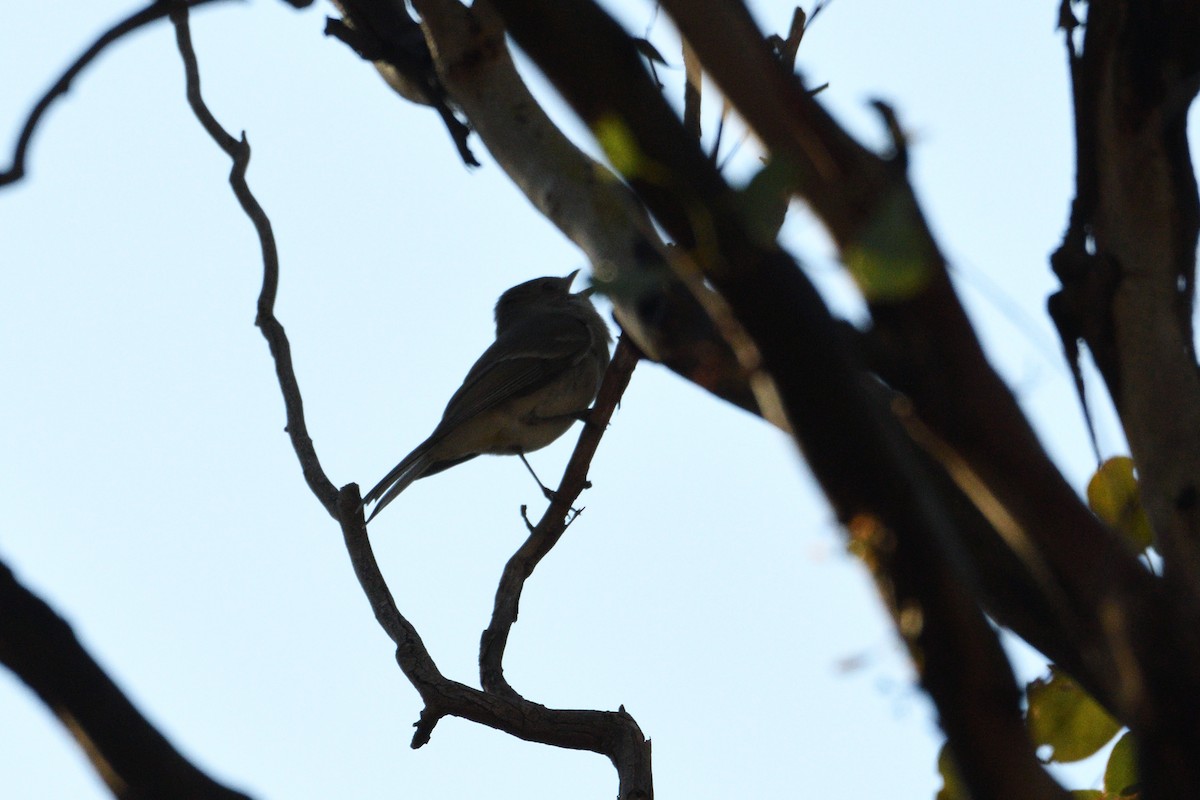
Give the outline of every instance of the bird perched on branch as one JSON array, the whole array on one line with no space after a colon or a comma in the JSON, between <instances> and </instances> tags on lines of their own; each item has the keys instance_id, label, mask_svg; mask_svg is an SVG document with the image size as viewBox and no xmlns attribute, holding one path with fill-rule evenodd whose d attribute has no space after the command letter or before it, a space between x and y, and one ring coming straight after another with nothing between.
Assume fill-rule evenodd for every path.
<instances>
[{"instance_id":1,"label":"bird perched on branch","mask_svg":"<svg viewBox=\"0 0 1200 800\"><path fill-rule=\"evenodd\" d=\"M436 429L364 496L363 505L378 500L368 522L415 480L444 470L482 454L523 456L553 442L586 413L595 397L610 359L608 328L589 298L592 288L574 294L569 290L578 270L564 277L541 277L505 290L495 306L496 339L471 368L460 387L451 398Z\"/></svg>"}]
</instances>

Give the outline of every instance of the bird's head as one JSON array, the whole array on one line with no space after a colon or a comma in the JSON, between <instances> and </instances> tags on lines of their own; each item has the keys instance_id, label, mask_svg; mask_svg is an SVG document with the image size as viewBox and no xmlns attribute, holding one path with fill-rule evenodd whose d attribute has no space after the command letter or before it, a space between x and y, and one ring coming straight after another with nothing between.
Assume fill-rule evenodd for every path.
<instances>
[{"instance_id":1,"label":"bird's head","mask_svg":"<svg viewBox=\"0 0 1200 800\"><path fill-rule=\"evenodd\" d=\"M544 309L549 311L573 305L590 296L593 291L592 286L577 293L571 293L571 284L580 270L576 269L564 277L551 276L536 278L517 285L505 291L500 297L495 307L495 319L498 332L506 327L514 318L530 312Z\"/></svg>"}]
</instances>

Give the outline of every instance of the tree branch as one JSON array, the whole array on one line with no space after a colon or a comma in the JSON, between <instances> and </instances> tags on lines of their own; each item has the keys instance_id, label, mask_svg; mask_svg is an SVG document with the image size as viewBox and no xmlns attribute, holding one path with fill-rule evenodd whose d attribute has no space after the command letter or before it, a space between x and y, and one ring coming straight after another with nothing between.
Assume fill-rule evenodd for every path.
<instances>
[{"instance_id":1,"label":"tree branch","mask_svg":"<svg viewBox=\"0 0 1200 800\"><path fill-rule=\"evenodd\" d=\"M1077 153L1076 188L1068 230L1051 263L1064 288L1050 301L1069 358L1078 359L1078 341L1085 341L1116 405L1137 466L1141 500L1152 524L1162 559L1167 612L1127 618L1123 626L1132 640L1146 638L1143 622L1152 620L1155 640L1139 651L1140 680L1129 691L1139 700L1130 723L1139 743L1139 765L1147 797L1168 797L1200 791L1200 769L1190 744L1200 740L1200 708L1195 667L1200 650L1194 634L1200 624L1200 375L1197 370L1192 324L1197 242L1200 231L1200 199L1186 133L1187 113L1200 87L1200 5L1176 0L1094 0L1088 3L1082 54L1075 45L1077 23L1067 2L1061 10L1074 96Z\"/></svg>"},{"instance_id":2,"label":"tree branch","mask_svg":"<svg viewBox=\"0 0 1200 800\"><path fill-rule=\"evenodd\" d=\"M494 0L516 41L533 58L592 131L659 222L723 296L761 354L761 363L747 365L770 376L814 473L854 538L868 542L883 568L878 574L897 614L898 627L914 651L924 685L934 699L968 784L976 797L1066 797L1035 759L1019 714L1015 682L995 636L956 574L963 566L943 512L937 507L901 434L863 386L864 378L819 296L788 255L749 232L738 200L652 86L625 32L593 3L586 0ZM683 30L709 72L705 44ZM742 55L747 48L726 40L729 51ZM765 46L758 35L750 50ZM832 164L827 159L814 165L823 169Z\"/></svg>"},{"instance_id":3,"label":"tree branch","mask_svg":"<svg viewBox=\"0 0 1200 800\"><path fill-rule=\"evenodd\" d=\"M1200 501L1187 500L1200 494L1200 382L1193 346L1192 315L1197 237L1200 230L1200 201L1186 135L1187 111L1200 86L1200 64L1194 46L1200 34L1200 11L1189 4L1107 2L1090 3L1082 55L1070 54L1076 105L1077 183L1069 230L1052 262L1064 288L1055 298L1069 338L1086 341L1117 407L1139 469L1143 500L1157 533L1168 579L1182 570L1193 607L1200 603Z\"/></svg>"},{"instance_id":4,"label":"tree branch","mask_svg":"<svg viewBox=\"0 0 1200 800\"><path fill-rule=\"evenodd\" d=\"M759 413L744 370L694 295L675 278L667 263L668 252L636 198L607 169L584 154L553 124L529 91L513 65L501 23L485 0L468 9L456 0L416 0L425 35L435 58L440 80L495 159L534 206L584 252L592 264L595 281L615 304L618 321L650 358L665 365L705 389L741 407ZM359 27L352 10L348 19Z\"/></svg>"},{"instance_id":5,"label":"tree branch","mask_svg":"<svg viewBox=\"0 0 1200 800\"><path fill-rule=\"evenodd\" d=\"M587 469L609 418L627 384L639 354L631 344L623 339L605 376L597 404L568 465L556 497L537 526L506 567L497 596L493 621L481 643L481 676L485 692L446 678L438 669L415 628L398 610L373 554L362 513L357 485L351 484L341 490L337 500L337 514L352 564L380 625L396 645L396 661L425 703L411 743L416 749L428 742L438 721L445 716L458 716L529 741L606 755L618 771L620 800L653 800L650 745L631 716L622 708L616 712L551 709L523 698L504 682L502 660L508 631L516 617L516 607L525 578L559 538L568 523L569 506L585 486Z\"/></svg>"},{"instance_id":6,"label":"tree branch","mask_svg":"<svg viewBox=\"0 0 1200 800\"><path fill-rule=\"evenodd\" d=\"M248 796L221 785L187 761L139 711L81 645L69 625L45 603L20 584L7 566L0 562L0 661L33 690L73 737L112 794L123 800L170 797L182 800L248 800Z\"/></svg>"},{"instance_id":7,"label":"tree branch","mask_svg":"<svg viewBox=\"0 0 1200 800\"><path fill-rule=\"evenodd\" d=\"M283 327L273 313L279 275L279 259L270 220L250 190L246 177L251 151L245 135L237 140L223 128L208 108L201 95L199 70L189 31L187 4L175 2L170 13L176 32L177 43L185 68L189 105L206 131L233 162L229 180L237 200L254 226L259 238L264 268L263 282L257 306L256 324L268 342L285 403L288 434L299 459L305 479L313 493L330 514L335 516L337 491L322 469L305 423L302 400L290 355L290 345Z\"/></svg>"},{"instance_id":8,"label":"tree branch","mask_svg":"<svg viewBox=\"0 0 1200 800\"><path fill-rule=\"evenodd\" d=\"M1141 680L1141 671L1120 669L1138 661L1148 664L1168 650L1196 651L1196 626L1139 627L1132 643L1112 625L1112 619L1170 619L1175 611L1122 538L1092 516L1047 456L1012 395L988 363L949 280L944 259L930 233L905 174L902 159L882 159L853 141L793 77L775 67L742 3L717 0L667 0L663 3L700 54L706 68L770 148L793 172L795 188L824 220L867 298L875 324L876 345L888 353L886 379L909 396L919 417L965 468L952 472L1000 531L1007 527L1032 542L1060 587L1083 639L1082 657L1111 702L1132 717L1130 686ZM1135 660L1116 663L1111 653L1132 648Z\"/></svg>"},{"instance_id":9,"label":"tree branch","mask_svg":"<svg viewBox=\"0 0 1200 800\"><path fill-rule=\"evenodd\" d=\"M292 367L286 334L272 312L278 279L278 258L269 221L244 181L250 151L244 137L237 141L219 125L200 96L198 68L188 29L186 5L171 10L179 47L187 69L189 102L208 133L235 162L230 181L242 207L254 223L260 237L264 266L264 280L256 321L270 345L287 411L288 431L311 490L340 525L354 571L381 627L395 644L397 664L425 703L411 744L416 749L427 743L437 722L446 715L461 717L530 741L606 755L618 770L621 800L653 800L650 748L633 718L622 709L617 712L549 709L510 693L506 696L480 691L442 676L414 626L401 614L374 557L362 513L358 486L352 483L337 491L324 473L306 431L300 394ZM568 484L550 509L559 509L581 490L585 471L603 430L586 429L567 475ZM620 360L624 376L610 369L604 384L614 407L620 393L613 388L618 382L622 391L636 360L636 352L626 345Z\"/></svg>"},{"instance_id":10,"label":"tree branch","mask_svg":"<svg viewBox=\"0 0 1200 800\"><path fill-rule=\"evenodd\" d=\"M183 0L156 0L146 7L118 23L105 32L86 50L77 58L63 74L39 100L29 114L17 139L10 169L0 173L0 186L17 182L25 176L27 150L40 121L54 101L67 94L74 79L110 45L137 29L168 15L173 5ZM187 0L188 6L197 6L212 0Z\"/></svg>"},{"instance_id":11,"label":"tree branch","mask_svg":"<svg viewBox=\"0 0 1200 800\"><path fill-rule=\"evenodd\" d=\"M481 685L485 691L509 697L518 697L504 677L502 663L510 629L517 619L519 604L525 581L558 541L575 516L567 516L573 504L587 484L587 471L608 423L628 384L635 366L641 355L627 334L622 333L591 412L551 504L526 540L506 564L497 590L491 622L481 637L480 660Z\"/></svg>"}]
</instances>

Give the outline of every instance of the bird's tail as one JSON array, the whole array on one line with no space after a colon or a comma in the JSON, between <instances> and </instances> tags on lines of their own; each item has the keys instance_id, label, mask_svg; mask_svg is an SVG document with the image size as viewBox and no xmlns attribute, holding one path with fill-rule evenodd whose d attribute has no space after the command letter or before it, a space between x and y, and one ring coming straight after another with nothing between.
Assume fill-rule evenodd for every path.
<instances>
[{"instance_id":1,"label":"bird's tail","mask_svg":"<svg viewBox=\"0 0 1200 800\"><path fill-rule=\"evenodd\" d=\"M363 497L363 507L372 501L379 500L367 519L367 523L414 481L425 475L430 465L428 454L429 450L428 443L423 443L398 464L374 487Z\"/></svg>"}]
</instances>

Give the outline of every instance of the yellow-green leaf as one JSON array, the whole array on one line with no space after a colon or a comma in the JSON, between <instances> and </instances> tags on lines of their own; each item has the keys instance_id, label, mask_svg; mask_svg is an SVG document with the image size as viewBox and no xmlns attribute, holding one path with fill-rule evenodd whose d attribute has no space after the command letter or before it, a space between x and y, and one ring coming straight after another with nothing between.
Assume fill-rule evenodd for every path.
<instances>
[{"instance_id":1,"label":"yellow-green leaf","mask_svg":"<svg viewBox=\"0 0 1200 800\"><path fill-rule=\"evenodd\" d=\"M1107 800L1108 796L1100 790L1087 789L1085 790L1074 790L1069 793L1072 800Z\"/></svg>"},{"instance_id":2,"label":"yellow-green leaf","mask_svg":"<svg viewBox=\"0 0 1200 800\"><path fill-rule=\"evenodd\" d=\"M877 207L858 238L846 246L843 252L844 262L866 300L873 303L903 302L923 291L932 276L929 263L933 256L925 251L925 243L919 231L919 215L910 196L895 190Z\"/></svg>"},{"instance_id":3,"label":"yellow-green leaf","mask_svg":"<svg viewBox=\"0 0 1200 800\"><path fill-rule=\"evenodd\" d=\"M634 137L629 128L619 116L607 115L598 120L593 126L592 132L603 149L608 159L617 171L626 176L635 176L639 174L645 161Z\"/></svg>"},{"instance_id":4,"label":"yellow-green leaf","mask_svg":"<svg viewBox=\"0 0 1200 800\"><path fill-rule=\"evenodd\" d=\"M1153 543L1153 534L1145 511L1141 503L1137 480L1134 475L1134 463L1130 457L1120 456L1107 459L1092 477L1087 488L1088 503L1094 513L1110 526L1120 531L1132 541L1140 552Z\"/></svg>"},{"instance_id":5,"label":"yellow-green leaf","mask_svg":"<svg viewBox=\"0 0 1200 800\"><path fill-rule=\"evenodd\" d=\"M1104 780L1105 790L1110 797L1136 797L1139 793L1136 772L1136 756L1133 739L1127 731L1118 741L1109 756L1105 771Z\"/></svg>"},{"instance_id":6,"label":"yellow-green leaf","mask_svg":"<svg viewBox=\"0 0 1200 800\"><path fill-rule=\"evenodd\" d=\"M1117 734L1121 726L1070 677L1052 666L1049 679L1037 679L1027 686L1028 706L1027 721L1031 737L1036 746L1048 746L1050 750L1049 761L1070 762L1081 760L1094 754Z\"/></svg>"},{"instance_id":7,"label":"yellow-green leaf","mask_svg":"<svg viewBox=\"0 0 1200 800\"><path fill-rule=\"evenodd\" d=\"M970 796L959 777L946 743L944 742L937 758L938 771L943 781L943 785L936 795L936 800L969 800Z\"/></svg>"}]
</instances>

